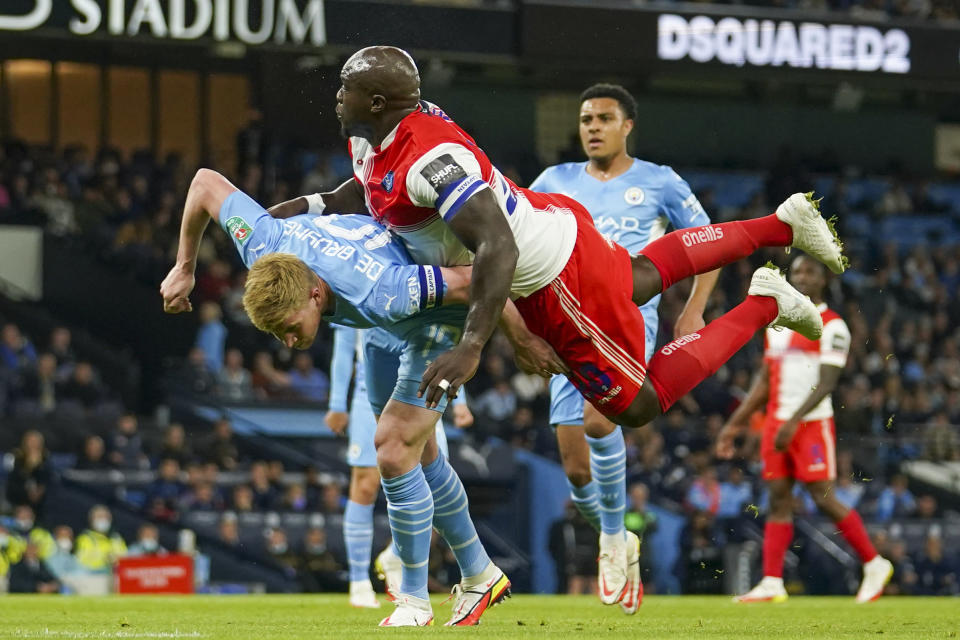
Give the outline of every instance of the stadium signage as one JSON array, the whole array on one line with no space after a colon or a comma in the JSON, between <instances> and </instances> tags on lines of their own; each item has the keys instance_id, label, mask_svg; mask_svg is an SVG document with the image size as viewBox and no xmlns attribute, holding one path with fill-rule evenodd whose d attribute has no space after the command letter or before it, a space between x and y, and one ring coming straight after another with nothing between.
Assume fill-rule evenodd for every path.
<instances>
[{"instance_id":1,"label":"stadium signage","mask_svg":"<svg viewBox=\"0 0 960 640\"><path fill-rule=\"evenodd\" d=\"M818 12L814 18L802 13L754 6L704 5L681 3L664 10L652 3L636 7L605 0L526 0L521 4L520 39L522 57L528 65L550 65L589 72L598 65L612 73L647 74L688 74L692 77L716 71L728 78L760 73L762 77L777 76L789 81L803 82L805 78L839 76L867 78L897 87L906 78L955 84L960 81L960 26L932 21L907 21L871 22L832 12Z\"/></svg>"},{"instance_id":2,"label":"stadium signage","mask_svg":"<svg viewBox=\"0 0 960 640\"><path fill-rule=\"evenodd\" d=\"M321 46L327 42L324 0L70 0L66 2L47 0L15 0L0 7L0 31L29 31L60 27L62 21L71 34L78 36L106 35L113 36L145 36L161 39L189 41L207 39L218 41L235 40L252 46L266 43Z\"/></svg>"},{"instance_id":3,"label":"stadium signage","mask_svg":"<svg viewBox=\"0 0 960 640\"><path fill-rule=\"evenodd\" d=\"M766 19L741 19L729 16L717 19L704 15L689 17L673 14L662 14L658 17L657 54L660 60L681 60L685 58L699 63L718 62L726 65L768 67L784 66L833 70L905 74L910 71L910 38L903 29L893 28L884 30L870 25L827 24Z\"/></svg>"}]
</instances>

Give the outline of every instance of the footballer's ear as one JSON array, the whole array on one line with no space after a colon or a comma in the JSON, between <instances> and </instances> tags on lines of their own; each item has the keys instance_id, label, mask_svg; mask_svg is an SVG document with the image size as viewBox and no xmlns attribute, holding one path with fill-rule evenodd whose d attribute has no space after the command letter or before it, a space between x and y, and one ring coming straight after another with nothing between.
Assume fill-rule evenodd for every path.
<instances>
[{"instance_id":1,"label":"footballer's ear","mask_svg":"<svg viewBox=\"0 0 960 640\"><path fill-rule=\"evenodd\" d=\"M630 119L625 119L623 127L624 131L627 136L631 133L634 127L634 120Z\"/></svg>"},{"instance_id":2,"label":"footballer's ear","mask_svg":"<svg viewBox=\"0 0 960 640\"><path fill-rule=\"evenodd\" d=\"M370 109L371 113L380 113L384 111L386 107L387 103L386 97L380 94L375 94L371 96L371 107Z\"/></svg>"}]
</instances>

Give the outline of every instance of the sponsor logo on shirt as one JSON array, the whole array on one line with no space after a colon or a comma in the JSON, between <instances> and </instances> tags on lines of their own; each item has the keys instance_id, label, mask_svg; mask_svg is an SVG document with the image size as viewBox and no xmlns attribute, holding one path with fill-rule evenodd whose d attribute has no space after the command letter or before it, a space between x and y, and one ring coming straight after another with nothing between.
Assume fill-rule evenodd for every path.
<instances>
[{"instance_id":1,"label":"sponsor logo on shirt","mask_svg":"<svg viewBox=\"0 0 960 640\"><path fill-rule=\"evenodd\" d=\"M645 193L643 189L639 187L631 187L624 192L624 201L629 205L640 205L645 199Z\"/></svg>"},{"instance_id":2,"label":"sponsor logo on shirt","mask_svg":"<svg viewBox=\"0 0 960 640\"><path fill-rule=\"evenodd\" d=\"M252 232L252 228L248 225L244 219L238 216L233 216L226 221L225 225L228 232L236 240L239 245L243 245L249 238Z\"/></svg>"},{"instance_id":3,"label":"sponsor logo on shirt","mask_svg":"<svg viewBox=\"0 0 960 640\"><path fill-rule=\"evenodd\" d=\"M622 386L618 385L611 390L606 396L599 400L599 404L605 404L617 396L622 390Z\"/></svg>"},{"instance_id":4,"label":"sponsor logo on shirt","mask_svg":"<svg viewBox=\"0 0 960 640\"><path fill-rule=\"evenodd\" d=\"M387 193L391 193L394 183L394 172L391 170L386 173L382 181L381 185Z\"/></svg>"},{"instance_id":5,"label":"sponsor logo on shirt","mask_svg":"<svg viewBox=\"0 0 960 640\"><path fill-rule=\"evenodd\" d=\"M682 203L682 206L690 211L690 215L689 219L692 221L700 214L705 214L703 207L694 194L690 194Z\"/></svg>"},{"instance_id":6,"label":"sponsor logo on shirt","mask_svg":"<svg viewBox=\"0 0 960 640\"><path fill-rule=\"evenodd\" d=\"M455 183L466 176L464 169L454 160L450 154L443 154L428 164L421 170L421 174L436 191L440 192L446 187Z\"/></svg>"},{"instance_id":7,"label":"sponsor logo on shirt","mask_svg":"<svg viewBox=\"0 0 960 640\"><path fill-rule=\"evenodd\" d=\"M723 229L718 226L707 226L701 228L686 232L681 235L681 239L684 245L688 247L703 243L710 242L723 238Z\"/></svg>"},{"instance_id":8,"label":"sponsor logo on shirt","mask_svg":"<svg viewBox=\"0 0 960 640\"><path fill-rule=\"evenodd\" d=\"M420 286L419 279L415 276L410 276L407 281L410 307L414 312L420 309Z\"/></svg>"},{"instance_id":9,"label":"sponsor logo on shirt","mask_svg":"<svg viewBox=\"0 0 960 640\"><path fill-rule=\"evenodd\" d=\"M660 353L664 355L669 355L678 350L682 346L700 339L701 338L700 334L695 332L681 337L669 343L662 348L661 347Z\"/></svg>"}]
</instances>

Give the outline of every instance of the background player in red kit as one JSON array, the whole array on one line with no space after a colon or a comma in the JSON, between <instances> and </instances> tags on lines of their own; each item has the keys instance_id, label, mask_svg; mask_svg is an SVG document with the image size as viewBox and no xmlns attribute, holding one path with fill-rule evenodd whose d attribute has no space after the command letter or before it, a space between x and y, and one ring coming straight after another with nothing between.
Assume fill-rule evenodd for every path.
<instances>
[{"instance_id":1,"label":"background player in red kit","mask_svg":"<svg viewBox=\"0 0 960 640\"><path fill-rule=\"evenodd\" d=\"M459 346L436 358L426 369L420 387L429 407L445 394L451 397L476 372L482 347L492 333L509 295L531 331L555 348L564 363L554 367L554 353L544 354L540 374L565 372L584 397L617 424L638 427L648 423L726 361L764 325L779 324L818 338L823 324L814 306L773 269L757 269L745 301L700 331L684 336L665 346L646 366L644 320L637 307L676 282L747 256L761 246L794 246L815 255L838 273L843 271L841 247L810 198L795 193L768 217L683 230L663 236L635 256L601 236L583 205L563 195L536 193L516 186L496 169L476 143L437 106L420 99L418 70L409 55L398 48L377 46L357 51L343 66L336 113L349 140L355 178L330 193L310 195L281 205L292 212L368 212L400 236L416 262L451 266L473 264L469 309ZM422 406L396 413L396 422L377 424L376 445L388 506L395 511L416 508L409 496L422 481L421 454L434 422L421 420ZM384 624L420 624L429 617L429 601L402 596L396 612ZM483 586L465 585L463 592L481 603L489 601ZM418 567L423 560L400 548L405 570Z\"/></svg>"},{"instance_id":2,"label":"background player in red kit","mask_svg":"<svg viewBox=\"0 0 960 640\"><path fill-rule=\"evenodd\" d=\"M763 553L763 580L749 592L734 599L739 602L785 601L787 597L782 578L784 556L793 536L792 511L794 481L803 482L819 509L836 523L840 532L864 562L864 577L856 598L857 602L868 602L879 597L893 573L892 563L877 554L857 512L841 503L834 494L833 485L836 475L835 430L831 397L845 365L850 345L850 332L844 320L823 301L827 275L822 265L807 256L797 256L790 268L790 283L816 303L823 320L823 334L819 340L810 340L792 331L767 329L764 363L744 401L733 414L719 435L717 449L719 457L733 457L735 436L748 427L749 417L767 403L762 439L763 477L770 491L770 506L765 527Z\"/></svg>"}]
</instances>

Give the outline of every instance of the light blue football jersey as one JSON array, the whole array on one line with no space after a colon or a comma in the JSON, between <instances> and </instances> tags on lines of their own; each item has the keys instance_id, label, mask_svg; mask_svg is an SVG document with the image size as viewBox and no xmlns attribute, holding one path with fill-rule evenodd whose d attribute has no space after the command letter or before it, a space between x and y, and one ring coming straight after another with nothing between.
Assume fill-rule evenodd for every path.
<instances>
[{"instance_id":1,"label":"light blue football jersey","mask_svg":"<svg viewBox=\"0 0 960 640\"><path fill-rule=\"evenodd\" d=\"M606 237L618 243L634 255L651 241L663 235L668 226L679 229L710 224L710 220L687 183L671 167L634 159L631 169L608 181L601 181L586 173L587 162L559 164L548 168L531 184L530 189L539 192L560 193L573 198L585 206L591 214L599 231Z\"/></svg>"},{"instance_id":2,"label":"light blue football jersey","mask_svg":"<svg viewBox=\"0 0 960 640\"><path fill-rule=\"evenodd\" d=\"M652 241L664 235L668 228L681 229L711 224L709 218L687 183L671 167L636 159L625 173L608 181L601 181L586 173L588 162L568 163L547 167L529 188L537 192L560 193L573 198L585 206L592 216L596 226L603 235L627 249L630 254L636 254ZM551 399L550 424L579 425L583 419L583 398L564 376L554 376L550 383ZM646 356L648 360L652 357L658 326L659 294L640 307L646 326Z\"/></svg>"},{"instance_id":3,"label":"light blue football jersey","mask_svg":"<svg viewBox=\"0 0 960 640\"><path fill-rule=\"evenodd\" d=\"M365 357L365 391L375 412L379 413L390 398L423 408L427 399L416 396L424 370L435 358L458 344L467 312L466 304L441 307L445 287L439 267L414 264L401 241L369 217L360 215L304 215L278 220L245 194L237 190L224 201L219 216L220 225L230 234L239 253L248 268L264 255L281 252L296 255L329 285L336 300L334 312L324 316L324 320L344 327L368 328L363 341L366 346L374 340L378 358ZM346 404L344 387L337 385L331 405L337 410ZM443 413L448 398L444 394L434 412ZM345 365L335 362L336 370Z\"/></svg>"},{"instance_id":4,"label":"light blue football jersey","mask_svg":"<svg viewBox=\"0 0 960 640\"><path fill-rule=\"evenodd\" d=\"M244 193L237 191L230 195L221 206L219 222L231 237L245 265L249 268L260 258L271 253L290 253L299 258L329 285L335 298L335 310L323 317L325 321L350 327L363 328L376 326L387 327L403 321L418 313L441 305L444 287L439 267L415 265L400 240L368 216L358 215L301 215L282 220L273 218L266 210Z\"/></svg>"}]
</instances>

